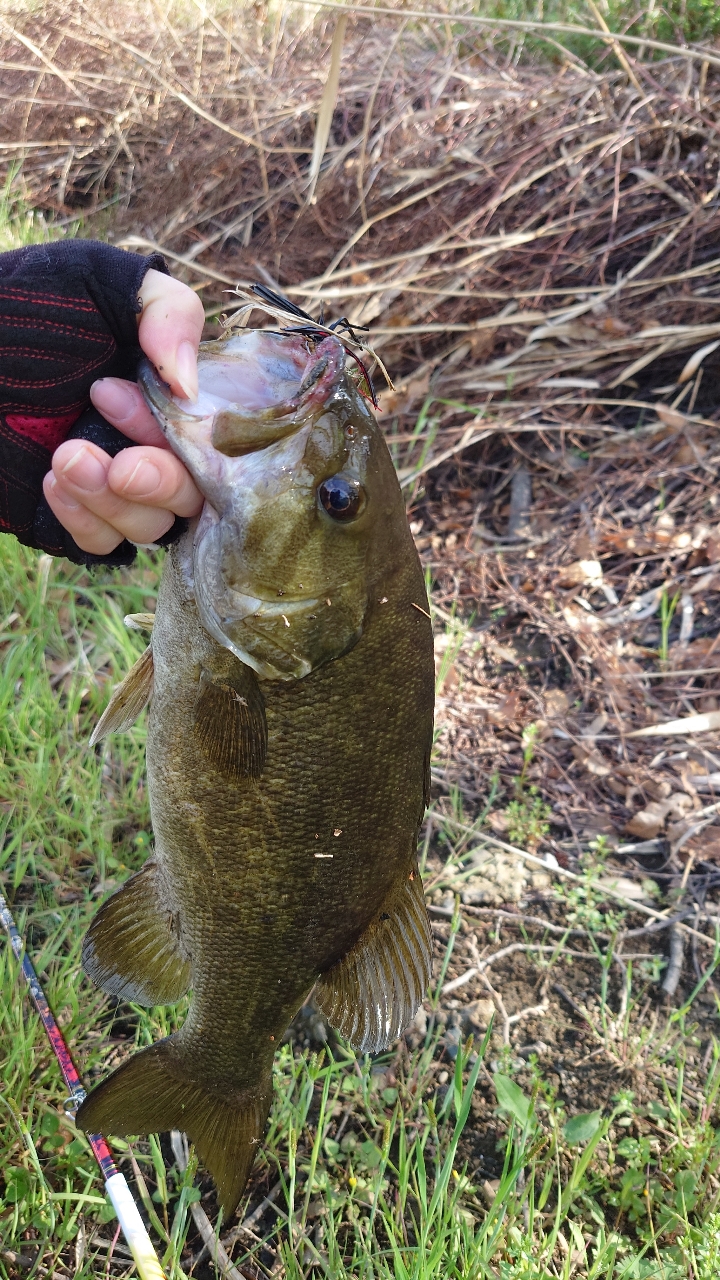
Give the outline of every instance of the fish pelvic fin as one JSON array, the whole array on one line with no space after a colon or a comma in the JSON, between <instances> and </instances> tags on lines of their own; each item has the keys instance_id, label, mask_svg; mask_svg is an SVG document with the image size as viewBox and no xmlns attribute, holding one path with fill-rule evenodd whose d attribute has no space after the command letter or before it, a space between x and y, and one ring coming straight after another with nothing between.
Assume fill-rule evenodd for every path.
<instances>
[{"instance_id":1,"label":"fish pelvic fin","mask_svg":"<svg viewBox=\"0 0 720 1280\"><path fill-rule=\"evenodd\" d=\"M189 988L191 973L190 963L182 956L179 940L179 916L165 905L161 872L156 862L151 860L101 907L84 938L82 950L82 964L91 979L105 991L119 998L148 1006L176 1003Z\"/></svg>"},{"instance_id":2,"label":"fish pelvic fin","mask_svg":"<svg viewBox=\"0 0 720 1280\"><path fill-rule=\"evenodd\" d=\"M189 1077L184 1069L182 1049L173 1036L139 1051L90 1092L77 1112L77 1125L85 1131L124 1136L161 1132L173 1129L183 1130L195 1145L200 1159L213 1177L226 1222L238 1204L252 1166L268 1114L272 1092L270 1067L257 1090L245 1090L235 1095L227 1089L220 1095Z\"/></svg>"},{"instance_id":3,"label":"fish pelvic fin","mask_svg":"<svg viewBox=\"0 0 720 1280\"><path fill-rule=\"evenodd\" d=\"M398 891L394 890L382 909L344 958L322 976L313 993L316 1002L334 1028L361 1052L377 1053L387 1048L412 1020L429 984L432 968L432 938L419 870L415 867Z\"/></svg>"},{"instance_id":4,"label":"fish pelvic fin","mask_svg":"<svg viewBox=\"0 0 720 1280\"><path fill-rule=\"evenodd\" d=\"M135 722L149 701L152 694L154 669L153 662L152 647L150 644L131 668L121 683L114 691L109 703L94 730L90 739L90 747L94 745L110 733L127 731Z\"/></svg>"},{"instance_id":5,"label":"fish pelvic fin","mask_svg":"<svg viewBox=\"0 0 720 1280\"><path fill-rule=\"evenodd\" d=\"M213 764L234 781L249 777L258 779L261 775L265 764L267 749L267 727L263 697L253 672L236 662L239 671L236 677L231 671L218 675L203 669L194 717L194 729L200 745Z\"/></svg>"}]
</instances>

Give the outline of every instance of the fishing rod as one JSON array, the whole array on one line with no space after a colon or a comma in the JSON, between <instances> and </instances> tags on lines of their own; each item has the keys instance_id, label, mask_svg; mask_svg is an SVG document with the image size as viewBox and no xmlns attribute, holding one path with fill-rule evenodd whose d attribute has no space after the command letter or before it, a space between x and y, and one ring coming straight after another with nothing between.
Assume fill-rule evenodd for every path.
<instances>
[{"instance_id":1,"label":"fishing rod","mask_svg":"<svg viewBox=\"0 0 720 1280\"><path fill-rule=\"evenodd\" d=\"M101 1134L88 1134L87 1137L105 1183L105 1189L110 1199L141 1280L167 1280L124 1175L118 1171L106 1141ZM4 896L0 892L0 921L8 936L12 950L21 966L22 973L37 1011L44 1026L70 1095L67 1101L77 1109L87 1096L61 1031L53 1015Z\"/></svg>"}]
</instances>

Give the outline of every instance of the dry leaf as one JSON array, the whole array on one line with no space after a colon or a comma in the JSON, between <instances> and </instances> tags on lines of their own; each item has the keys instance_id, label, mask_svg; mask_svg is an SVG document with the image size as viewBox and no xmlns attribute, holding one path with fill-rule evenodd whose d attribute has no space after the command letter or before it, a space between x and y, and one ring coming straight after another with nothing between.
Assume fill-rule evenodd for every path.
<instances>
[{"instance_id":1,"label":"dry leaf","mask_svg":"<svg viewBox=\"0 0 720 1280\"><path fill-rule=\"evenodd\" d=\"M579 560L560 569L558 579L558 584L563 587L582 586L598 586L603 578L603 571L600 562L594 559L587 560Z\"/></svg>"},{"instance_id":2,"label":"dry leaf","mask_svg":"<svg viewBox=\"0 0 720 1280\"><path fill-rule=\"evenodd\" d=\"M720 644L714 636L705 636L692 641L682 649L677 645L670 646L668 656L670 664L672 669L701 669L706 665L711 667L720 666Z\"/></svg>"},{"instance_id":3,"label":"dry leaf","mask_svg":"<svg viewBox=\"0 0 720 1280\"><path fill-rule=\"evenodd\" d=\"M696 860L720 863L720 832L708 830L700 833L688 840L680 855L683 859L692 852L695 856Z\"/></svg>"},{"instance_id":4,"label":"dry leaf","mask_svg":"<svg viewBox=\"0 0 720 1280\"><path fill-rule=\"evenodd\" d=\"M488 718L491 723L499 727L504 727L519 720L521 709L521 700L518 692L513 691L504 697L500 704L488 712Z\"/></svg>"},{"instance_id":5,"label":"dry leaf","mask_svg":"<svg viewBox=\"0 0 720 1280\"><path fill-rule=\"evenodd\" d=\"M607 765L599 752L591 747L586 747L580 744L575 744L572 749L572 753L588 772L597 777L606 777L612 772L611 768Z\"/></svg>"},{"instance_id":6,"label":"dry leaf","mask_svg":"<svg viewBox=\"0 0 720 1280\"><path fill-rule=\"evenodd\" d=\"M602 545L604 549L619 552L634 551L639 555L650 553L655 549L655 542L643 533L635 530L622 530L604 533L602 539Z\"/></svg>"},{"instance_id":7,"label":"dry leaf","mask_svg":"<svg viewBox=\"0 0 720 1280\"><path fill-rule=\"evenodd\" d=\"M686 442L677 447L679 448L672 453L672 461L673 465L686 466L691 466L704 456L707 451L705 447L698 443L690 444Z\"/></svg>"},{"instance_id":8,"label":"dry leaf","mask_svg":"<svg viewBox=\"0 0 720 1280\"><path fill-rule=\"evenodd\" d=\"M683 819L688 812L693 808L693 798L683 792L674 792L665 799L651 801L645 808L634 815L626 825L625 830L629 833L644 839L651 839L658 835L663 828L668 817L677 821Z\"/></svg>"},{"instance_id":9,"label":"dry leaf","mask_svg":"<svg viewBox=\"0 0 720 1280\"><path fill-rule=\"evenodd\" d=\"M570 703L568 696L563 690L557 689L551 689L546 692L543 699L544 713L548 719L558 717L567 713Z\"/></svg>"},{"instance_id":10,"label":"dry leaf","mask_svg":"<svg viewBox=\"0 0 720 1280\"><path fill-rule=\"evenodd\" d=\"M594 740L606 728L608 721L607 713L601 711L582 731L580 736L584 740Z\"/></svg>"},{"instance_id":11,"label":"dry leaf","mask_svg":"<svg viewBox=\"0 0 720 1280\"><path fill-rule=\"evenodd\" d=\"M655 411L658 417L663 424L673 429L680 430L688 421L687 417L678 411L667 406L661 405L657 405Z\"/></svg>"},{"instance_id":12,"label":"dry leaf","mask_svg":"<svg viewBox=\"0 0 720 1280\"><path fill-rule=\"evenodd\" d=\"M487 822L494 831L499 834L505 833L509 830L510 820L505 810L503 810L501 811L494 811L489 814L487 818Z\"/></svg>"},{"instance_id":13,"label":"dry leaf","mask_svg":"<svg viewBox=\"0 0 720 1280\"><path fill-rule=\"evenodd\" d=\"M614 336L620 336L630 332L630 325L614 317L608 316L595 326L602 332Z\"/></svg>"},{"instance_id":14,"label":"dry leaf","mask_svg":"<svg viewBox=\"0 0 720 1280\"><path fill-rule=\"evenodd\" d=\"M666 803L668 816L676 819L680 819L693 809L694 805L693 797L685 792L674 792L668 798Z\"/></svg>"},{"instance_id":15,"label":"dry leaf","mask_svg":"<svg viewBox=\"0 0 720 1280\"><path fill-rule=\"evenodd\" d=\"M585 632L598 632L604 629L604 623L598 616L573 603L563 606L562 614L570 630L578 633Z\"/></svg>"},{"instance_id":16,"label":"dry leaf","mask_svg":"<svg viewBox=\"0 0 720 1280\"><path fill-rule=\"evenodd\" d=\"M672 784L666 779L651 779L645 782L645 789L653 800L658 801L662 801L668 799L672 792Z\"/></svg>"},{"instance_id":17,"label":"dry leaf","mask_svg":"<svg viewBox=\"0 0 720 1280\"><path fill-rule=\"evenodd\" d=\"M629 834L636 836L641 840L654 839L663 829L667 813L667 802L652 801L647 807L634 815L625 826L625 831Z\"/></svg>"}]
</instances>

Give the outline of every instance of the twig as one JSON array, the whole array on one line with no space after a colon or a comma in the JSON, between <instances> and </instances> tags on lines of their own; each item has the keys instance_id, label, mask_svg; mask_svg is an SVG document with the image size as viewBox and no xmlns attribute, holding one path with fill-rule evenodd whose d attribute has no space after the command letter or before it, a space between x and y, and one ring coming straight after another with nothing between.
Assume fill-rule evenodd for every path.
<instances>
[{"instance_id":1,"label":"twig","mask_svg":"<svg viewBox=\"0 0 720 1280\"><path fill-rule=\"evenodd\" d=\"M219 1239L205 1211L199 1203L192 1202L189 1207L196 1227L214 1263L220 1271L223 1277L229 1277L229 1280L247 1280L243 1273L235 1267ZM180 1172L184 1172L187 1167L187 1157L185 1147L184 1136L180 1131L174 1130L171 1133L171 1146Z\"/></svg>"}]
</instances>

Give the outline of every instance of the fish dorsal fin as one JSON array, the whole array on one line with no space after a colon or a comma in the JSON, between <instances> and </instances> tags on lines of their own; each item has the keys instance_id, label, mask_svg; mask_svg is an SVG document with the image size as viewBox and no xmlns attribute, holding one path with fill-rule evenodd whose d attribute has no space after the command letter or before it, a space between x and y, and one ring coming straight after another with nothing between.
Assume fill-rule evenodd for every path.
<instances>
[{"instance_id":1,"label":"fish dorsal fin","mask_svg":"<svg viewBox=\"0 0 720 1280\"><path fill-rule=\"evenodd\" d=\"M377 1053L387 1048L412 1020L424 996L431 977L432 959L432 939L420 875L416 867L402 886L399 893L395 892L346 956L322 976L314 992L314 999L333 1027L361 1052Z\"/></svg>"},{"instance_id":2,"label":"fish dorsal fin","mask_svg":"<svg viewBox=\"0 0 720 1280\"><path fill-rule=\"evenodd\" d=\"M154 668L153 663L152 647L148 646L115 690L90 739L91 747L101 740L109 733L126 731L133 725L149 701L152 693Z\"/></svg>"},{"instance_id":3,"label":"fish dorsal fin","mask_svg":"<svg viewBox=\"0 0 720 1280\"><path fill-rule=\"evenodd\" d=\"M134 876L102 906L85 935L82 950L82 964L91 979L105 991L122 999L148 1006L176 1003L187 990L190 983L190 963L180 954L178 918L163 902L161 873L155 861L148 861L140 872Z\"/></svg>"},{"instance_id":4,"label":"fish dorsal fin","mask_svg":"<svg viewBox=\"0 0 720 1280\"><path fill-rule=\"evenodd\" d=\"M200 689L195 708L194 726L200 745L214 765L235 781L249 777L257 779L263 773L267 751L267 727L263 697L254 674L249 668L242 668L238 662L238 674L230 673L215 674L204 669L201 676Z\"/></svg>"}]
</instances>

